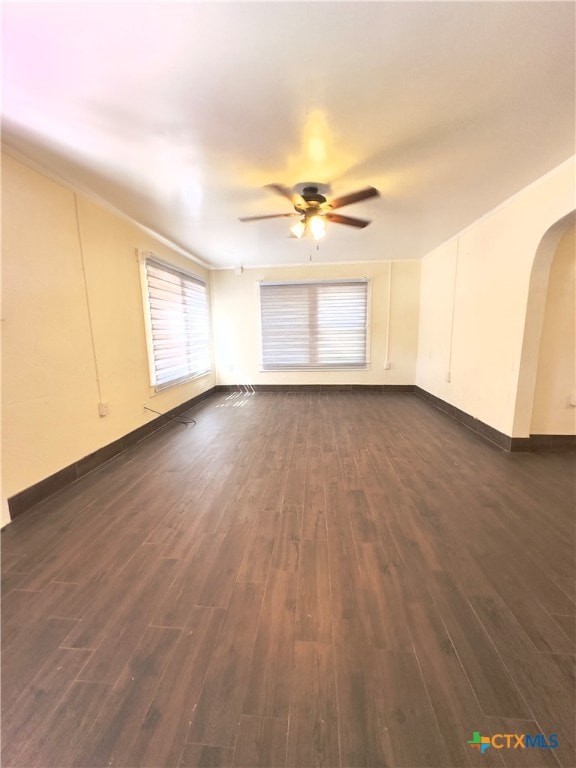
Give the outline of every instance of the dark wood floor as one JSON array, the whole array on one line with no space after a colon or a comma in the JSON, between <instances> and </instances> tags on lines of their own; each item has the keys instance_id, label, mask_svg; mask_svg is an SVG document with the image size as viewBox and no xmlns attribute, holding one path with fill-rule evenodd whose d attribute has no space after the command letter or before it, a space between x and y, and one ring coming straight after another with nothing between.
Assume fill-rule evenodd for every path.
<instances>
[{"instance_id":1,"label":"dark wood floor","mask_svg":"<svg viewBox=\"0 0 576 768\"><path fill-rule=\"evenodd\" d=\"M173 424L17 520L2 532L3 768L234 766L351 767L574 766L575 541L576 479L574 454L506 454L410 394L303 393L216 396L195 408L196 428ZM558 749L489 749L482 755L467 744L475 730L481 734L557 734Z\"/></svg>"}]
</instances>

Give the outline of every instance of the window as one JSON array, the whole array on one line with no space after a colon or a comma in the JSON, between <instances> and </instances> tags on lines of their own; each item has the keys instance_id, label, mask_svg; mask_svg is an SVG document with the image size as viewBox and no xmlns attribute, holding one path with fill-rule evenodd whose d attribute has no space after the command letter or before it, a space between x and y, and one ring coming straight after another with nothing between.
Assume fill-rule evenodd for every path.
<instances>
[{"instance_id":1,"label":"window","mask_svg":"<svg viewBox=\"0 0 576 768\"><path fill-rule=\"evenodd\" d=\"M260 289L262 347L262 370L366 369L368 364L367 349L367 330L368 280L343 280L326 282L261 282Z\"/></svg>"},{"instance_id":2,"label":"window","mask_svg":"<svg viewBox=\"0 0 576 768\"><path fill-rule=\"evenodd\" d=\"M148 335L150 375L151 384L157 391L211 371L209 312L206 283L199 278L147 256L145 260L145 302L149 311L145 314Z\"/></svg>"}]
</instances>

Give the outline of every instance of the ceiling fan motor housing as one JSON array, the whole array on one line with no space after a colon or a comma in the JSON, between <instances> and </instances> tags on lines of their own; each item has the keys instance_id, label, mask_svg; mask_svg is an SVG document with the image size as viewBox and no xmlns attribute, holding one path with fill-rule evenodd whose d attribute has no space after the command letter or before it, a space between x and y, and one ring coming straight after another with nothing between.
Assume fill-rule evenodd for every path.
<instances>
[{"instance_id":1,"label":"ceiling fan motor housing","mask_svg":"<svg viewBox=\"0 0 576 768\"><path fill-rule=\"evenodd\" d=\"M303 213L310 209L317 210L327 202L326 197L319 193L317 186L307 186L302 190L301 196L307 206L303 207L295 205L296 210Z\"/></svg>"}]
</instances>

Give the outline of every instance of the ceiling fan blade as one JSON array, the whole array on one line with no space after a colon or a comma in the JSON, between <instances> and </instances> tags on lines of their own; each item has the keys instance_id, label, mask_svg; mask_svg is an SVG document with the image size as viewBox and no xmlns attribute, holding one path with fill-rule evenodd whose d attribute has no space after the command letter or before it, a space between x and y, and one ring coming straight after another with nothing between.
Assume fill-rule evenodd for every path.
<instances>
[{"instance_id":1,"label":"ceiling fan blade","mask_svg":"<svg viewBox=\"0 0 576 768\"><path fill-rule=\"evenodd\" d=\"M272 191L290 200L292 200L293 195L292 191L288 188L280 184L267 184L264 188Z\"/></svg>"},{"instance_id":2,"label":"ceiling fan blade","mask_svg":"<svg viewBox=\"0 0 576 768\"><path fill-rule=\"evenodd\" d=\"M325 214L325 218L326 218L332 222L342 224L359 228L363 228L367 226L371 223L369 220L364 220L356 218L345 216L338 214L329 212Z\"/></svg>"},{"instance_id":3,"label":"ceiling fan blade","mask_svg":"<svg viewBox=\"0 0 576 768\"><path fill-rule=\"evenodd\" d=\"M290 189L280 184L269 184L265 185L265 189L267 189L286 198L291 201L293 205L297 205L301 206L304 202L303 198L299 194L295 193Z\"/></svg>"},{"instance_id":4,"label":"ceiling fan blade","mask_svg":"<svg viewBox=\"0 0 576 768\"><path fill-rule=\"evenodd\" d=\"M246 217L240 217L238 221L244 222L275 218L301 216L301 214L295 213L279 213L281 214L265 215L254 216Z\"/></svg>"},{"instance_id":5,"label":"ceiling fan blade","mask_svg":"<svg viewBox=\"0 0 576 768\"><path fill-rule=\"evenodd\" d=\"M332 209L338 208L367 199L372 197L379 196L379 191L373 187L369 187L362 190L342 196L329 202Z\"/></svg>"}]
</instances>

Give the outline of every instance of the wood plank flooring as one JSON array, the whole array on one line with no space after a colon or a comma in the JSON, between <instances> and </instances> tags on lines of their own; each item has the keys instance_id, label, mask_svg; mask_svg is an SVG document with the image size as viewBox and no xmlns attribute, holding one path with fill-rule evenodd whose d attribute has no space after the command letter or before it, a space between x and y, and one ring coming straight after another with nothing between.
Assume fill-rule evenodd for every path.
<instances>
[{"instance_id":1,"label":"wood plank flooring","mask_svg":"<svg viewBox=\"0 0 576 768\"><path fill-rule=\"evenodd\" d=\"M410 394L293 392L248 394L215 395L193 410L196 428L174 423L16 520L2 532L2 765L6 768L182 768L198 766L249 768L438 768L508 766L574 766L576 465L574 454L506 454ZM468 744L474 734L557 734L558 748L489 748L482 754Z\"/></svg>"}]
</instances>

